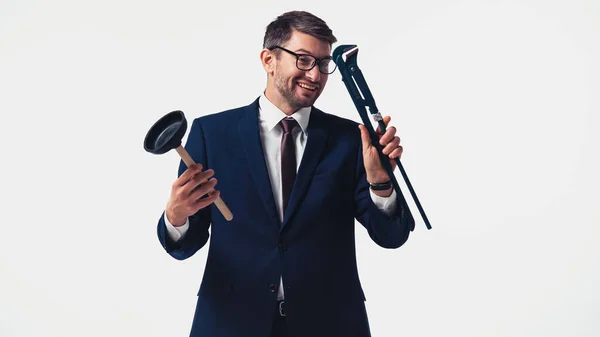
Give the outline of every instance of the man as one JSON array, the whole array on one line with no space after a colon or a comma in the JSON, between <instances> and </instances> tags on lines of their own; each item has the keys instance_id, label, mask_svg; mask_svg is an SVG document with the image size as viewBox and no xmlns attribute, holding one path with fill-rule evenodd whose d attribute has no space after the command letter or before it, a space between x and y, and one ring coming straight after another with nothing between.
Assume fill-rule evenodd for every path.
<instances>
[{"instance_id":1,"label":"man","mask_svg":"<svg viewBox=\"0 0 600 337\"><path fill-rule=\"evenodd\" d=\"M336 68L331 60L332 44L338 42L324 21L307 12L294 11L283 14L267 26L260 58L267 77L267 86L261 95L249 105L198 118L193 121L185 147L197 164L189 169L181 162L178 179L174 182L168 204L158 223L158 237L165 250L176 259L187 259L209 242L209 251L190 335L215 337L320 336L362 337L370 335L363 293L356 267L354 231L355 218L365 227L373 241L384 248L397 248L404 244L414 226L414 221L397 197L365 126L318 110L313 105L325 87L328 77ZM391 161L403 152L393 126L379 140ZM219 195L233 213L232 221L226 221L213 203Z\"/></svg>"}]
</instances>

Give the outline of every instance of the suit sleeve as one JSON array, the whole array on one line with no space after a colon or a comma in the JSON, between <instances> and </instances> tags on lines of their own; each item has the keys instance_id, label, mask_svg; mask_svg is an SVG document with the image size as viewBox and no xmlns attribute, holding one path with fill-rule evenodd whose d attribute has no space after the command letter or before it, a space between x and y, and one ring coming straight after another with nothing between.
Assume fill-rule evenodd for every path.
<instances>
[{"instance_id":1,"label":"suit sleeve","mask_svg":"<svg viewBox=\"0 0 600 337\"><path fill-rule=\"evenodd\" d=\"M387 214L374 203L366 177L362 152L362 143L358 148L357 160L355 190L355 194L356 212L355 217L366 229L370 237L375 243L384 248L397 248L403 245L407 240L411 231L414 230L414 219L410 213L406 204L396 192L392 194L396 198L395 209L391 214Z\"/></svg>"},{"instance_id":2,"label":"suit sleeve","mask_svg":"<svg viewBox=\"0 0 600 337\"><path fill-rule=\"evenodd\" d=\"M181 260L187 259L193 255L207 243L209 238L210 217L210 207L206 207L188 218L189 226L185 234L177 241L173 240L169 234L164 220L165 216L165 210L160 216L157 227L157 233L159 241L167 253L176 259ZM195 119L193 122L189 132L188 138L184 147L188 152L194 161L202 165L202 171L208 167L204 136L200 122L200 119ZM187 165L181 159L178 172L178 177L182 175L187 169Z\"/></svg>"}]
</instances>

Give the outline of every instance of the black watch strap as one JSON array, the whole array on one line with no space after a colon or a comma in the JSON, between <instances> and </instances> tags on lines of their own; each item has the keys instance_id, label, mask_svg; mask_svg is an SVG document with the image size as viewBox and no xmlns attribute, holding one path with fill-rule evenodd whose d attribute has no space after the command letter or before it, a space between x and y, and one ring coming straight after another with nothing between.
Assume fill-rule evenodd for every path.
<instances>
[{"instance_id":1,"label":"black watch strap","mask_svg":"<svg viewBox=\"0 0 600 337\"><path fill-rule=\"evenodd\" d=\"M384 183L370 183L370 186L372 190L387 190L391 188L392 186L392 185L391 181L388 181Z\"/></svg>"}]
</instances>

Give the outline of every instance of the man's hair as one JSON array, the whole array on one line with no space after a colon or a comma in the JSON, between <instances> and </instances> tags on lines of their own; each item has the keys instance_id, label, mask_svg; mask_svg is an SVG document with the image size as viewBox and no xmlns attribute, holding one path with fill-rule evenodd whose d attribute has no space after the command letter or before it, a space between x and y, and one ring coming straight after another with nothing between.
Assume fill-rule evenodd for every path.
<instances>
[{"instance_id":1,"label":"man's hair","mask_svg":"<svg viewBox=\"0 0 600 337\"><path fill-rule=\"evenodd\" d=\"M290 39L293 29L312 36L323 41L328 42L330 46L337 42L337 38L333 35L332 31L322 19L306 11L290 11L280 15L266 27L263 43L263 48L269 48L282 45ZM281 51L276 50L276 54Z\"/></svg>"}]
</instances>

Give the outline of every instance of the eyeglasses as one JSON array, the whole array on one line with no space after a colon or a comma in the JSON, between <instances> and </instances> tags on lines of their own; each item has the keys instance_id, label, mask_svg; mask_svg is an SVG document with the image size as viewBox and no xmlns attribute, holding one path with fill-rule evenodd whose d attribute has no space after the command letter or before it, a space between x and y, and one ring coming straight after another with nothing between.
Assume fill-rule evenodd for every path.
<instances>
[{"instance_id":1,"label":"eyeglasses","mask_svg":"<svg viewBox=\"0 0 600 337\"><path fill-rule=\"evenodd\" d=\"M318 68L321 73L326 74L332 74L336 70L337 66L330 55L322 58L317 58L311 55L307 54L298 54L282 47L278 46L274 46L269 48L269 50L280 49L296 57L296 65L299 70L308 71L315 67L314 66L318 64Z\"/></svg>"}]
</instances>

